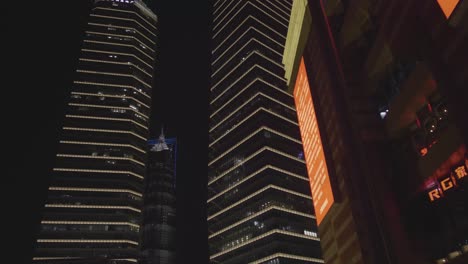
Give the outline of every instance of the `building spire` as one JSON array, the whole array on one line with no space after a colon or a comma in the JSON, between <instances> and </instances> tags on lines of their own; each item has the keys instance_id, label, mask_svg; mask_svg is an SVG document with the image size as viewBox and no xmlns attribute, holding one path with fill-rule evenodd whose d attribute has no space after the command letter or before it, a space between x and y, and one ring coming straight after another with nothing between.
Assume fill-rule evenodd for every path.
<instances>
[{"instance_id":1,"label":"building spire","mask_svg":"<svg viewBox=\"0 0 468 264\"><path fill-rule=\"evenodd\" d=\"M166 142L164 132L164 127L162 124L161 129L161 133L159 137L158 141L151 149L151 151L159 152L164 150L168 150L169 149Z\"/></svg>"}]
</instances>

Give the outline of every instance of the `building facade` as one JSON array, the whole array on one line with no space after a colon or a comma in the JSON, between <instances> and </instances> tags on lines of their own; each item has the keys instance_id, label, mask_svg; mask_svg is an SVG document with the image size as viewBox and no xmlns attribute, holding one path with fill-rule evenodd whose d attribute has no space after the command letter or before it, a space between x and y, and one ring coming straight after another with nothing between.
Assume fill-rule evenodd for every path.
<instances>
[{"instance_id":1,"label":"building facade","mask_svg":"<svg viewBox=\"0 0 468 264\"><path fill-rule=\"evenodd\" d=\"M467 163L466 145L468 134L464 102L467 97L466 78L467 65L466 60L467 33L464 26L468 22L467 1L340 1L296 1L302 3L301 9L296 10L295 27L288 35L289 46L284 54L290 91L304 72L309 81L313 104L322 138L333 192L337 199L318 227L321 238L324 260L329 263L463 263L467 261L468 242L466 177Z\"/></svg>"},{"instance_id":2,"label":"building facade","mask_svg":"<svg viewBox=\"0 0 468 264\"><path fill-rule=\"evenodd\" d=\"M292 1L278 0L268 2L252 0L240 1L220 0L213 3L212 46L212 70L210 94L208 199L207 204L210 263L322 263L318 234L296 112L292 95L286 92L287 88L282 58L287 33Z\"/></svg>"},{"instance_id":3,"label":"building facade","mask_svg":"<svg viewBox=\"0 0 468 264\"><path fill-rule=\"evenodd\" d=\"M40 263L50 263L70 260L95 259L108 263L136 263L140 246L139 238L143 198L143 185L146 169L148 131L154 69L156 53L156 30L157 16L140 0L96 0L91 10L82 45L81 53L69 99L63 124L55 165L52 172L47 200L44 206L40 228L37 238L33 261Z\"/></svg>"},{"instance_id":4,"label":"building facade","mask_svg":"<svg viewBox=\"0 0 468 264\"><path fill-rule=\"evenodd\" d=\"M140 263L149 264L172 264L176 263L176 192L175 186L177 149L177 142L176 138L168 138L167 140L162 132L159 139L149 141L149 154L147 166L148 172L145 181L143 216L142 229L142 255Z\"/></svg>"}]
</instances>

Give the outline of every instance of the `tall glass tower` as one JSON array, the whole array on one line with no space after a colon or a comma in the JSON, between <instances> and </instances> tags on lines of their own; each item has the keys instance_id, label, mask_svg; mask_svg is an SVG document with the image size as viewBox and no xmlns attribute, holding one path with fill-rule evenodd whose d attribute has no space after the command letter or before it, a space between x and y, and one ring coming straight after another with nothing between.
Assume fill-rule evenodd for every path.
<instances>
[{"instance_id":1,"label":"tall glass tower","mask_svg":"<svg viewBox=\"0 0 468 264\"><path fill-rule=\"evenodd\" d=\"M176 264L176 195L175 184L176 170L177 148L177 142L176 138L166 138L162 132L158 140L150 140L148 143L150 148L148 160L148 172L145 180L145 184L142 231L142 256L140 264Z\"/></svg>"},{"instance_id":2,"label":"tall glass tower","mask_svg":"<svg viewBox=\"0 0 468 264\"><path fill-rule=\"evenodd\" d=\"M156 16L141 0L96 0L90 14L82 46L81 53L67 108L47 198L44 208L33 260L39 263L60 263L64 261L81 260L91 263L95 260L104 259L110 263L135 263L138 257L143 188L146 167L148 131L153 75L156 53Z\"/></svg>"},{"instance_id":3,"label":"tall glass tower","mask_svg":"<svg viewBox=\"0 0 468 264\"><path fill-rule=\"evenodd\" d=\"M207 203L210 256L210 263L322 263L320 247L306 167L303 155L303 149L292 95L286 92L287 88L282 61L282 57L292 4L292 0L247 0L243 1L217 0L213 5L212 60L209 160L208 198Z\"/></svg>"}]
</instances>

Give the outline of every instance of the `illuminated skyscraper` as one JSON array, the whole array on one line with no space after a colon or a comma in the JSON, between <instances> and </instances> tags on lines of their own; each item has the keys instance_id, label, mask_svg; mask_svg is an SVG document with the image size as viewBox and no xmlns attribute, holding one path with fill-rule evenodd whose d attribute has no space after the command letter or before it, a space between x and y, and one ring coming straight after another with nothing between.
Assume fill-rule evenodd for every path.
<instances>
[{"instance_id":1,"label":"illuminated skyscraper","mask_svg":"<svg viewBox=\"0 0 468 264\"><path fill-rule=\"evenodd\" d=\"M209 134L209 171L207 204L210 256L210 263L322 263L319 241L301 140L293 96L287 92L282 59L292 2L284 0L262 1L231 1L218 0L213 4L212 61L211 96L210 101L211 108Z\"/></svg>"},{"instance_id":2,"label":"illuminated skyscraper","mask_svg":"<svg viewBox=\"0 0 468 264\"><path fill-rule=\"evenodd\" d=\"M142 263L147 264L172 264L176 263L176 200L175 187L177 148L177 142L175 138L168 138L167 140L162 132L158 140L150 140L149 143L148 172L145 181L145 185L142 230Z\"/></svg>"},{"instance_id":3,"label":"illuminated skyscraper","mask_svg":"<svg viewBox=\"0 0 468 264\"><path fill-rule=\"evenodd\" d=\"M37 262L45 263L75 259L106 259L116 263L133 263L137 261L139 242L143 189L143 180L145 176L148 132L154 65L156 54L156 16L141 0L96 0L89 17L74 81L72 86L60 139L60 143L53 170L47 200L45 204L33 259Z\"/></svg>"}]
</instances>

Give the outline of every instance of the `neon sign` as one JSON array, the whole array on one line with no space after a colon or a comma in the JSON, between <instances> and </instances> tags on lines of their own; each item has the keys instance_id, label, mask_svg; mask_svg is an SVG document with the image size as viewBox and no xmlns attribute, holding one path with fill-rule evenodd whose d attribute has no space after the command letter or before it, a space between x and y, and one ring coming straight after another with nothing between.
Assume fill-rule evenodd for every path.
<instances>
[{"instance_id":1,"label":"neon sign","mask_svg":"<svg viewBox=\"0 0 468 264\"><path fill-rule=\"evenodd\" d=\"M442 178L437 182L439 183L437 188L433 189L428 192L429 201L433 202L444 197L449 190L456 188L462 183L462 181L468 178L468 162L465 158L465 164L460 164L456 166L448 176Z\"/></svg>"},{"instance_id":2,"label":"neon sign","mask_svg":"<svg viewBox=\"0 0 468 264\"><path fill-rule=\"evenodd\" d=\"M310 182L310 186L317 224L319 225L334 203L334 196L330 180L321 139L313 102L306 70L303 58L301 60L293 94L295 100L301 136L303 143L304 154Z\"/></svg>"}]
</instances>

